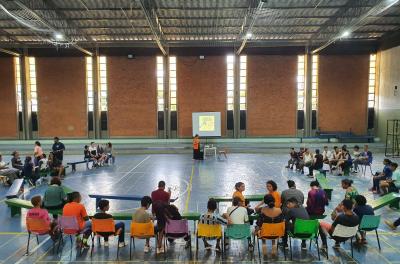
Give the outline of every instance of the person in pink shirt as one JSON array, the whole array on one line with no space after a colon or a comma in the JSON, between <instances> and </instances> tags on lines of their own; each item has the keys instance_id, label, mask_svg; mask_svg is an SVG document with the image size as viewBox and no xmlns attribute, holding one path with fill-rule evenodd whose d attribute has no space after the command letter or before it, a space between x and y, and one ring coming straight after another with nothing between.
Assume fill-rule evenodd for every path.
<instances>
[{"instance_id":1,"label":"person in pink shirt","mask_svg":"<svg viewBox=\"0 0 400 264\"><path fill-rule=\"evenodd\" d=\"M35 219L43 219L50 227L50 223L51 221L47 210L45 209L40 208L42 201L41 196L35 196L31 198L31 202L34 207L27 212L26 216L27 220L28 218Z\"/></svg>"},{"instance_id":2,"label":"person in pink shirt","mask_svg":"<svg viewBox=\"0 0 400 264\"><path fill-rule=\"evenodd\" d=\"M34 162L35 166L38 166L39 160L43 158L43 153L44 155L41 145L42 144L38 141L35 142L34 153Z\"/></svg>"}]
</instances>

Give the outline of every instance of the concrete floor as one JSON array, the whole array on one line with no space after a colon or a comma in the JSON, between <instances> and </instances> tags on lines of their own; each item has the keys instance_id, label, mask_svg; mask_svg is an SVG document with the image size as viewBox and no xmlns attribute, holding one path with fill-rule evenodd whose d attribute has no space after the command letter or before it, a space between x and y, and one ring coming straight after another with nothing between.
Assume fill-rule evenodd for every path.
<instances>
[{"instance_id":1,"label":"concrete floor","mask_svg":"<svg viewBox=\"0 0 400 264\"><path fill-rule=\"evenodd\" d=\"M175 204L182 212L186 210L204 212L209 195L232 195L235 182L242 181L246 184L245 194L265 193L265 182L271 179L277 182L279 191L286 189L286 180L291 179L296 181L298 187L306 194L309 188L310 179L300 174L284 169L288 154L230 154L227 160L222 161L211 158L201 162L192 160L189 154L148 154L144 155L118 155L115 165L91 170L86 170L84 165L78 165L77 172L68 174L63 184L83 194L83 200L88 212L95 212L95 201L87 196L91 193L112 194L132 194L149 195L156 187L158 180L165 180L168 186L172 187L173 197L179 197ZM24 256L27 238L25 223L25 209L22 217L18 216L11 218L9 210L4 202L6 187L0 186L0 193L0 253L0 263L81 263L90 262L95 263L114 262L116 257L115 241L111 238L109 250L95 245L93 258L86 250L81 256L77 256L76 251L68 241L59 254L53 253L51 241L45 237L41 238L39 246L32 239L31 256ZM348 242L337 251L329 247L329 260L326 260L326 255L321 255L321 263L400 263L400 250L397 245L400 241L400 233L392 232L382 223L386 219L392 220L398 217L399 213L386 207L375 212L383 216L379 232L383 251L378 250L374 233L367 235L368 245L354 250L354 260L350 255L350 246ZM247 252L245 245L238 241L233 241L223 261L233 263L244 261L251 263L259 262L257 250L254 255ZM309 251L301 252L299 240L294 245L294 263L319 263L315 246ZM167 262L189 262L189 252L185 250L181 240L168 249ZM164 262L163 255L157 256L153 253L143 254L143 240L136 244L132 262ZM199 253L193 256L192 261L206 263L222 261L221 256L214 251L205 252L201 242ZM344 198L344 192L340 186L341 177L328 175L335 188L328 213ZM371 176L368 172L366 177L359 175L352 176L358 190L370 199L375 198L367 190L371 183ZM136 202L110 200L111 212L131 212L140 204ZM29 199L34 195L43 194L46 186L41 186L25 191L24 198ZM281 250L277 259L266 255L261 260L273 263L286 262ZM129 263L129 246L120 251L120 263ZM382 154L375 154L373 167L373 171L381 169ZM81 159L81 156L67 155L64 162ZM220 211L224 212L229 204L221 204ZM196 241L192 239L193 249Z\"/></svg>"}]
</instances>

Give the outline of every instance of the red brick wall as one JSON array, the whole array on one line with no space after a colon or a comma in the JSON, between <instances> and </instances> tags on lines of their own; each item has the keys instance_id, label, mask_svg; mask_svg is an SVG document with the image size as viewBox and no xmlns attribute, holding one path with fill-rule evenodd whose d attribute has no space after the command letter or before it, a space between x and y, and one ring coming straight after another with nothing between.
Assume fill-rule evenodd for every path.
<instances>
[{"instance_id":1,"label":"red brick wall","mask_svg":"<svg viewBox=\"0 0 400 264\"><path fill-rule=\"evenodd\" d=\"M0 59L0 104L1 108L0 113L0 138L17 138L17 111L16 94L15 73L13 57L4 57Z\"/></svg>"},{"instance_id":2,"label":"red brick wall","mask_svg":"<svg viewBox=\"0 0 400 264\"><path fill-rule=\"evenodd\" d=\"M319 69L318 126L321 131L351 131L357 134L365 134L367 129L367 108L368 86L369 62L369 55L321 55L319 59Z\"/></svg>"},{"instance_id":3,"label":"red brick wall","mask_svg":"<svg viewBox=\"0 0 400 264\"><path fill-rule=\"evenodd\" d=\"M177 81L178 125L178 135L181 137L192 137L192 112L221 112L221 133L223 137L226 133L226 60L226 56L206 56L204 60L200 60L197 56L190 56L186 57L177 57Z\"/></svg>"},{"instance_id":4,"label":"red brick wall","mask_svg":"<svg viewBox=\"0 0 400 264\"><path fill-rule=\"evenodd\" d=\"M109 132L110 136L121 137L128 137L132 136L143 137L155 137L157 134L157 123L156 64L156 56L139 56L134 59L128 59L125 57L107 57L108 82L109 98L108 108Z\"/></svg>"},{"instance_id":5,"label":"red brick wall","mask_svg":"<svg viewBox=\"0 0 400 264\"><path fill-rule=\"evenodd\" d=\"M82 138L87 137L87 103L86 84L85 61L84 57L36 57L36 68L38 96L38 120L39 128L38 135L42 138L53 137L53 136Z\"/></svg>"},{"instance_id":6,"label":"red brick wall","mask_svg":"<svg viewBox=\"0 0 400 264\"><path fill-rule=\"evenodd\" d=\"M297 56L281 56L270 55L266 56L247 56L247 82L248 86L247 109L247 136L292 136L296 134L296 85L297 63Z\"/></svg>"}]
</instances>

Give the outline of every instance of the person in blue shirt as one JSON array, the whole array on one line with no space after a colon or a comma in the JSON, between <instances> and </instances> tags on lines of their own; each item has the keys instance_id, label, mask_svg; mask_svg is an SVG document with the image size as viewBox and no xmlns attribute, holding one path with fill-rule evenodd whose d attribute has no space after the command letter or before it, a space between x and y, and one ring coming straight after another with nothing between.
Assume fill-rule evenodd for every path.
<instances>
[{"instance_id":1,"label":"person in blue shirt","mask_svg":"<svg viewBox=\"0 0 400 264\"><path fill-rule=\"evenodd\" d=\"M383 163L384 165L383 171L380 173L376 173L373 178L373 186L371 190L374 193L379 193L380 191L379 183L383 180L389 180L392 178L392 174L391 165L390 167L391 161L388 159L384 159Z\"/></svg>"},{"instance_id":2,"label":"person in blue shirt","mask_svg":"<svg viewBox=\"0 0 400 264\"><path fill-rule=\"evenodd\" d=\"M373 159L372 152L368 150L368 145L365 145L364 148L364 150L359 157L354 159L353 162L353 166L355 171L358 171L358 166L361 165L366 165L371 164Z\"/></svg>"},{"instance_id":3,"label":"person in blue shirt","mask_svg":"<svg viewBox=\"0 0 400 264\"><path fill-rule=\"evenodd\" d=\"M367 205L367 201L365 197L361 195L358 195L354 197L355 203L353 210L354 213L357 214L361 221L364 215L374 215L374 211L372 207L369 205ZM365 244L367 243L366 238L366 232L364 231L360 231L360 235L361 237L357 239L357 243L361 244Z\"/></svg>"},{"instance_id":4,"label":"person in blue shirt","mask_svg":"<svg viewBox=\"0 0 400 264\"><path fill-rule=\"evenodd\" d=\"M63 143L59 141L59 139L58 137L54 137L54 143L52 147L52 151L55 156L61 163L62 165L63 157L63 152L65 151L65 147Z\"/></svg>"}]
</instances>

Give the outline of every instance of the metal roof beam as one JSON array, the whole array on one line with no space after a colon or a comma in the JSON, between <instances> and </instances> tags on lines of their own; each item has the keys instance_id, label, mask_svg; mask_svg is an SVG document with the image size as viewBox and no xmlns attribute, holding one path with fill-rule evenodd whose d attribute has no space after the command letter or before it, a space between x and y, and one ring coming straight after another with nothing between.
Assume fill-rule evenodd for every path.
<instances>
[{"instance_id":1,"label":"metal roof beam","mask_svg":"<svg viewBox=\"0 0 400 264\"><path fill-rule=\"evenodd\" d=\"M0 48L0 52L8 54L14 56L18 56L16 57L20 56L20 54L13 51L12 51L6 49Z\"/></svg>"},{"instance_id":2,"label":"metal roof beam","mask_svg":"<svg viewBox=\"0 0 400 264\"><path fill-rule=\"evenodd\" d=\"M160 48L161 52L165 55L169 54L168 53L164 46L164 41L162 28L157 15L154 8L154 4L152 0L140 0L140 4L142 9L144 13L149 26L150 27L153 34L158 47Z\"/></svg>"}]
</instances>

